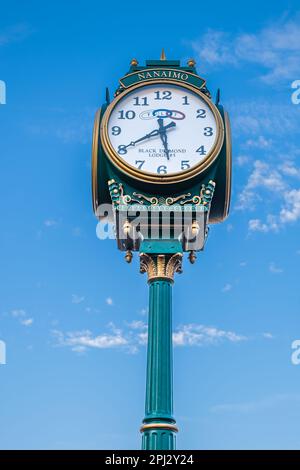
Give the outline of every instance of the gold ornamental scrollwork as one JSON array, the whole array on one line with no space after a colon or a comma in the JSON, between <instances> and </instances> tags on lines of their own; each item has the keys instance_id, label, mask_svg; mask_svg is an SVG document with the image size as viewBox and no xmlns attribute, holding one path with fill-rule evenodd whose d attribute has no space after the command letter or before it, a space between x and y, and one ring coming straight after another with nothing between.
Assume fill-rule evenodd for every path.
<instances>
[{"instance_id":1,"label":"gold ornamental scrollwork","mask_svg":"<svg viewBox=\"0 0 300 470\"><path fill-rule=\"evenodd\" d=\"M140 253L140 273L148 273L148 282L156 280L167 280L173 282L175 273L182 273L182 253L168 254L154 254Z\"/></svg>"}]
</instances>

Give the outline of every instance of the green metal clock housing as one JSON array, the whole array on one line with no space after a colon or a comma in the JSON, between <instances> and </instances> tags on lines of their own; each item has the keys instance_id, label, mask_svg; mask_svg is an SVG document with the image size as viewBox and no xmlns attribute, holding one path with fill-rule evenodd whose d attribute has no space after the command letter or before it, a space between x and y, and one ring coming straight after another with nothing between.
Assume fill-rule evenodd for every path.
<instances>
[{"instance_id":1,"label":"green metal clock housing","mask_svg":"<svg viewBox=\"0 0 300 470\"><path fill-rule=\"evenodd\" d=\"M180 62L163 60L155 61L147 61L145 66L141 67L133 59L129 72L120 80L120 84L111 103L107 92L106 103L96 112L93 135L92 162L92 183L93 207L96 215L101 218L98 209L102 204L108 204L112 202L117 210L125 205L142 204L146 206L169 206L170 210L175 205L183 207L188 205L192 209L201 206L206 213L205 225L224 221L229 213L231 186L231 136L229 119L228 115L219 102L219 98L213 103L204 79L198 76L193 61L186 67L180 66ZM112 146L108 133L108 124L110 117L117 105L129 95L133 90L146 90L153 86L162 86L167 84L195 94L207 105L215 119L217 130L217 135L213 147L206 158L191 168L184 171L167 174L156 174L135 169L122 158ZM131 246L119 244L119 249L138 249ZM168 106L164 103L164 110Z\"/></svg>"}]
</instances>

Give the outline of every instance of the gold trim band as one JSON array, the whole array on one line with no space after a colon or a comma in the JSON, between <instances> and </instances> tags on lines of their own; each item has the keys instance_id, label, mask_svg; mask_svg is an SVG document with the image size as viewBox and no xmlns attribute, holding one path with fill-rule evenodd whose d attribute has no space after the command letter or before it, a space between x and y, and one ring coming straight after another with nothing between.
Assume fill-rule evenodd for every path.
<instances>
[{"instance_id":1,"label":"gold trim band","mask_svg":"<svg viewBox=\"0 0 300 470\"><path fill-rule=\"evenodd\" d=\"M143 424L140 429L140 431L141 433L147 430L155 429L159 428L160 429L172 430L170 431L178 432L178 428L176 425L169 423L152 423L150 424Z\"/></svg>"}]
</instances>

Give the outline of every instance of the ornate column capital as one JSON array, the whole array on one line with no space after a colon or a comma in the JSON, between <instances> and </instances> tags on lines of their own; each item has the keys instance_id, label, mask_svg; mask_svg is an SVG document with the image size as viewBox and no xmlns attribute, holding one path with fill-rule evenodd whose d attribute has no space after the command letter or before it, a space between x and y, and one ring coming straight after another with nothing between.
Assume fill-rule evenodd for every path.
<instances>
[{"instance_id":1,"label":"ornate column capital","mask_svg":"<svg viewBox=\"0 0 300 470\"><path fill-rule=\"evenodd\" d=\"M156 280L167 280L174 283L174 273L182 273L182 253L178 253L168 254L154 254L140 253L140 273L148 273L148 282Z\"/></svg>"}]
</instances>

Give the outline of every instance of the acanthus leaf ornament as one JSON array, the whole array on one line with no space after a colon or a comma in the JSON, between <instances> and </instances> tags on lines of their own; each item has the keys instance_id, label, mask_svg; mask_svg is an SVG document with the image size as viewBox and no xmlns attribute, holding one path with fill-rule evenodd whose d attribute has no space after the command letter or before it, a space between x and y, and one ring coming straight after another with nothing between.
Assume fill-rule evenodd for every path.
<instances>
[{"instance_id":1,"label":"acanthus leaf ornament","mask_svg":"<svg viewBox=\"0 0 300 470\"><path fill-rule=\"evenodd\" d=\"M148 282L159 280L166 280L170 282L174 282L174 273L182 273L182 253L168 254L154 254L140 253L140 273L148 273Z\"/></svg>"}]
</instances>

